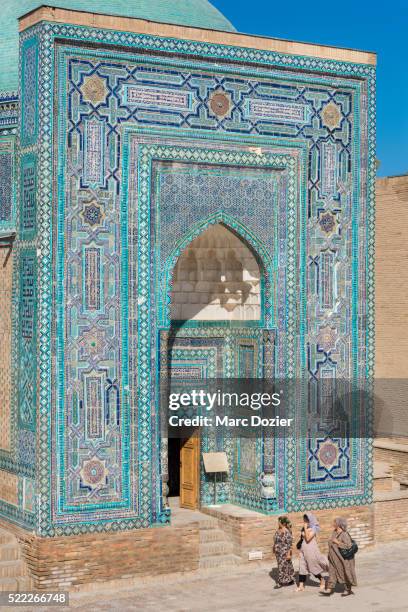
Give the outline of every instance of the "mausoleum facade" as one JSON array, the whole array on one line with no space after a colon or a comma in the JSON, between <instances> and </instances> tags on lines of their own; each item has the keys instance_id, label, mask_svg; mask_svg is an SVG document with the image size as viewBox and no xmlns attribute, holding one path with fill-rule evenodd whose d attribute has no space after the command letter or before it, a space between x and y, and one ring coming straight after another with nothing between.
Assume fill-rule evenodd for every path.
<instances>
[{"instance_id":1,"label":"mausoleum facade","mask_svg":"<svg viewBox=\"0 0 408 612\"><path fill-rule=\"evenodd\" d=\"M362 381L369 386L373 373L373 238L375 174L375 55L363 52L241 35L207 2L79 2L21 2L20 12L10 0L6 4L12 30L19 20L19 71L14 74L6 55L17 58L17 34L3 47L0 107L0 153L1 311L3 400L0 410L0 517L42 538L148 528L172 523L166 499L173 484L169 456L171 444L163 433L159 381L167 376L308 380L304 414L315 414L315 386L322 381ZM210 505L212 492L200 461L203 450L227 450L230 470L220 489L220 500L266 514L370 505L372 494L371 445L363 422L360 436L325 428L324 415L313 415L314 430L301 429L271 445L265 440L235 440L233 448L214 441L194 448L198 487L186 507ZM351 416L358 421L357 408L350 405Z\"/></svg>"}]
</instances>

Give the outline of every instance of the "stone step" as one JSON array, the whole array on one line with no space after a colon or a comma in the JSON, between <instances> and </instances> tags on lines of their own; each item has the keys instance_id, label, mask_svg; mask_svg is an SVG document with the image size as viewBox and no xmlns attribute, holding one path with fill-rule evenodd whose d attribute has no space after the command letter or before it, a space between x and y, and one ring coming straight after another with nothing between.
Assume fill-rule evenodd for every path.
<instances>
[{"instance_id":1,"label":"stone step","mask_svg":"<svg viewBox=\"0 0 408 612\"><path fill-rule=\"evenodd\" d=\"M218 527L218 522L217 520L212 518L207 518L209 519L200 520L199 522L199 526L200 530L204 530L217 529Z\"/></svg>"},{"instance_id":2,"label":"stone step","mask_svg":"<svg viewBox=\"0 0 408 612\"><path fill-rule=\"evenodd\" d=\"M200 530L200 543L215 542L221 541L225 541L226 535L224 531L220 529L215 528L213 529L208 529Z\"/></svg>"},{"instance_id":3,"label":"stone step","mask_svg":"<svg viewBox=\"0 0 408 612\"><path fill-rule=\"evenodd\" d=\"M226 554L228 555L223 555L200 558L199 565L199 569L205 569L217 567L221 567L234 566L238 565L242 563L242 559L236 555L232 554Z\"/></svg>"},{"instance_id":4,"label":"stone step","mask_svg":"<svg viewBox=\"0 0 408 612\"><path fill-rule=\"evenodd\" d=\"M12 561L20 559L20 549L17 543L9 543L0 545L0 561Z\"/></svg>"},{"instance_id":5,"label":"stone step","mask_svg":"<svg viewBox=\"0 0 408 612\"><path fill-rule=\"evenodd\" d=\"M13 561L0 561L0 578L15 578L24 576L25 573L23 563L21 560L17 560Z\"/></svg>"},{"instance_id":6,"label":"stone step","mask_svg":"<svg viewBox=\"0 0 408 612\"><path fill-rule=\"evenodd\" d=\"M20 592L31 591L33 590L33 585L30 577L28 576L22 576L17 579L18 581L18 589Z\"/></svg>"},{"instance_id":7,"label":"stone step","mask_svg":"<svg viewBox=\"0 0 408 612\"><path fill-rule=\"evenodd\" d=\"M373 473L374 479L379 478L383 478L392 477L392 466L388 462L380 461L374 461L373 469Z\"/></svg>"},{"instance_id":8,"label":"stone step","mask_svg":"<svg viewBox=\"0 0 408 612\"><path fill-rule=\"evenodd\" d=\"M393 480L392 485L392 491L398 491L402 489L401 484L397 481Z\"/></svg>"},{"instance_id":9,"label":"stone step","mask_svg":"<svg viewBox=\"0 0 408 612\"><path fill-rule=\"evenodd\" d=\"M13 592L17 592L20 590L18 580L15 578L0 578L0 592L9 591Z\"/></svg>"},{"instance_id":10,"label":"stone step","mask_svg":"<svg viewBox=\"0 0 408 612\"><path fill-rule=\"evenodd\" d=\"M392 476L384 476L382 477L374 477L373 482L373 487L375 492L383 492L390 491L394 490L394 482L392 478ZM399 484L398 487L399 489Z\"/></svg>"},{"instance_id":11,"label":"stone step","mask_svg":"<svg viewBox=\"0 0 408 612\"><path fill-rule=\"evenodd\" d=\"M212 556L226 555L232 553L233 549L233 543L226 541L219 541L213 542L201 543L199 548L200 558L201 559Z\"/></svg>"}]
</instances>

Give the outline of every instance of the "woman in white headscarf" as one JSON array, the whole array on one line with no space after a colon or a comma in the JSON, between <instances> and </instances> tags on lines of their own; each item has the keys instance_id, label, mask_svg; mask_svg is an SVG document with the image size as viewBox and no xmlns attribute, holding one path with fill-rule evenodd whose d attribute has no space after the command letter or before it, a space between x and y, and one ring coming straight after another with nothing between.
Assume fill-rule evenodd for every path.
<instances>
[{"instance_id":1,"label":"woman in white headscarf","mask_svg":"<svg viewBox=\"0 0 408 612\"><path fill-rule=\"evenodd\" d=\"M311 513L306 513L303 517L304 523L301 532L301 538L298 544L299 552L299 584L296 591L304 591L307 575L312 574L320 580L320 590L325 591L325 579L322 574L327 574L328 570L328 559L320 552L316 537L320 530L320 527L317 518Z\"/></svg>"}]
</instances>

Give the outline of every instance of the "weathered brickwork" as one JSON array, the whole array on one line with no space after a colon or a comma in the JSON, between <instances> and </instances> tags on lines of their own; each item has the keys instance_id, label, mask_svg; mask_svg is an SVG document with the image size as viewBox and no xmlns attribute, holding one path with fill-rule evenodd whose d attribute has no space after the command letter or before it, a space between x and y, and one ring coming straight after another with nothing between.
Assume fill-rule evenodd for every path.
<instances>
[{"instance_id":1,"label":"weathered brickwork","mask_svg":"<svg viewBox=\"0 0 408 612\"><path fill-rule=\"evenodd\" d=\"M404 539L408 538L408 523L407 519L408 513L408 497L402 498L399 496L395 496L395 499L386 499L374 502L374 510L375 540L378 542L385 542ZM390 493L388 497L392 497Z\"/></svg>"},{"instance_id":2,"label":"weathered brickwork","mask_svg":"<svg viewBox=\"0 0 408 612\"><path fill-rule=\"evenodd\" d=\"M64 537L54 539L25 537L22 532L18 533L26 561L36 589L44 590L69 587L98 581L102 582L132 576L147 576L197 570L199 560L199 530L198 523L192 523L184 527L162 527L106 534Z\"/></svg>"},{"instance_id":3,"label":"weathered brickwork","mask_svg":"<svg viewBox=\"0 0 408 612\"><path fill-rule=\"evenodd\" d=\"M179 527L162 527L106 534L93 534L55 538L38 538L16 527L10 527L18 539L35 588L42 590L73 587L98 581L104 581L133 576L145 576L197 570L199 565L200 522L193 522ZM233 553L247 563L249 551L262 551L264 560L275 559L272 550L274 534L277 528L277 518L248 511L248 516L235 516L208 509L207 512L217 519L219 527L227 534L228 540L233 543ZM348 520L351 533L361 548L372 544L377 530L374 526L374 506L362 506L353 508L324 510L317 513L321 527L319 541L322 551L326 551L326 543L331 534L333 518L344 515ZM293 525L293 532L296 540L302 526L302 513L290 514ZM379 536L384 532L383 522L380 523ZM392 539L391 534L387 534L387 539ZM387 502L381 506L387 508Z\"/></svg>"},{"instance_id":4,"label":"weathered brickwork","mask_svg":"<svg viewBox=\"0 0 408 612\"><path fill-rule=\"evenodd\" d=\"M393 479L390 477L382 477L378 478L375 478L374 483L374 491L377 492L392 491Z\"/></svg>"},{"instance_id":5,"label":"weathered brickwork","mask_svg":"<svg viewBox=\"0 0 408 612\"><path fill-rule=\"evenodd\" d=\"M376 331L375 372L376 378L408 378L408 361L406 357L408 350L408 293L406 289L408 282L408 253L406 239L408 228L408 175L406 176L381 178L376 181L376 269Z\"/></svg>"},{"instance_id":6,"label":"weathered brickwork","mask_svg":"<svg viewBox=\"0 0 408 612\"><path fill-rule=\"evenodd\" d=\"M392 469L394 479L403 483L408 483L408 444L405 450L398 450L395 448L387 448L378 446L377 443L374 449L374 460L388 463Z\"/></svg>"},{"instance_id":7,"label":"weathered brickwork","mask_svg":"<svg viewBox=\"0 0 408 612\"><path fill-rule=\"evenodd\" d=\"M376 248L375 271L376 298L375 315L376 342L375 355L375 390L376 436L408 436L408 419L406 407L406 399L408 395L408 361L406 357L408 349L408 295L406 289L408 282L408 252L406 242L408 227L408 175L404 176L381 178L376 180ZM390 458L389 454L376 450L376 459L387 462Z\"/></svg>"},{"instance_id":8,"label":"weathered brickwork","mask_svg":"<svg viewBox=\"0 0 408 612\"><path fill-rule=\"evenodd\" d=\"M221 527L229 533L234 545L234 552L241 556L243 560L248 560L248 552L253 551L262 551L263 559L274 559L272 548L274 534L278 526L277 516L269 517L254 513L244 517L227 515L209 508L204 511L217 518ZM347 519L351 534L356 540L361 548L373 544L373 511L371 506L361 506L345 509L333 509L315 512L320 521L321 531L318 538L322 551L327 551L327 542L332 532L333 519L341 515ZM302 519L303 513L289 514L293 527L294 540L297 541L303 523Z\"/></svg>"}]
</instances>

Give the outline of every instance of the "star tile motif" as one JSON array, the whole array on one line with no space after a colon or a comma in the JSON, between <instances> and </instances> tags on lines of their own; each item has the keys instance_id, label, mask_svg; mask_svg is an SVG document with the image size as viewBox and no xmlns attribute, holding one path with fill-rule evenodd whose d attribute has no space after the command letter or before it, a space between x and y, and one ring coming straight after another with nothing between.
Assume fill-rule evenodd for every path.
<instances>
[{"instance_id":1,"label":"star tile motif","mask_svg":"<svg viewBox=\"0 0 408 612\"><path fill-rule=\"evenodd\" d=\"M341 111L338 105L331 101L331 102L326 105L322 111L321 116L323 124L331 130L335 129L340 128L342 118Z\"/></svg>"},{"instance_id":2,"label":"star tile motif","mask_svg":"<svg viewBox=\"0 0 408 612\"><path fill-rule=\"evenodd\" d=\"M108 94L108 88L107 90L105 79L103 79L96 74L94 74L91 76L85 77L84 81L80 88L82 94L85 101L89 102L95 106L105 102Z\"/></svg>"},{"instance_id":3,"label":"star tile motif","mask_svg":"<svg viewBox=\"0 0 408 612\"><path fill-rule=\"evenodd\" d=\"M80 471L81 480L83 485L91 488L92 489L97 489L102 487L105 485L108 474L109 473L106 467L105 461L102 461L97 458L93 458L93 459L85 461L81 470Z\"/></svg>"},{"instance_id":4,"label":"star tile motif","mask_svg":"<svg viewBox=\"0 0 408 612\"><path fill-rule=\"evenodd\" d=\"M337 330L328 326L320 328L319 333L317 338L317 342L320 348L327 352L333 350L337 342L338 338L338 334Z\"/></svg>"},{"instance_id":5,"label":"star tile motif","mask_svg":"<svg viewBox=\"0 0 408 612\"><path fill-rule=\"evenodd\" d=\"M336 218L334 214L330 212L325 212L320 216L319 220L319 224L322 231L327 234L330 234L334 232L337 226L337 222Z\"/></svg>"},{"instance_id":6,"label":"star tile motif","mask_svg":"<svg viewBox=\"0 0 408 612\"><path fill-rule=\"evenodd\" d=\"M223 118L229 114L231 107L231 100L230 96L223 91L219 90L213 93L210 98L209 106L213 114L221 118Z\"/></svg>"},{"instance_id":7,"label":"star tile motif","mask_svg":"<svg viewBox=\"0 0 408 612\"><path fill-rule=\"evenodd\" d=\"M102 205L96 202L97 201L92 201L92 202L85 204L80 214L84 222L85 223L93 227L94 226L100 225L104 218L105 217Z\"/></svg>"},{"instance_id":8,"label":"star tile motif","mask_svg":"<svg viewBox=\"0 0 408 612\"><path fill-rule=\"evenodd\" d=\"M104 331L98 329L92 328L92 329L85 331L82 336L78 343L82 357L89 357L94 358L98 356L103 355L106 347L106 339Z\"/></svg>"},{"instance_id":9,"label":"star tile motif","mask_svg":"<svg viewBox=\"0 0 408 612\"><path fill-rule=\"evenodd\" d=\"M329 470L338 464L340 453L339 444L330 439L326 439L323 443L319 443L319 447L317 453L317 457L320 465L326 469Z\"/></svg>"}]
</instances>

